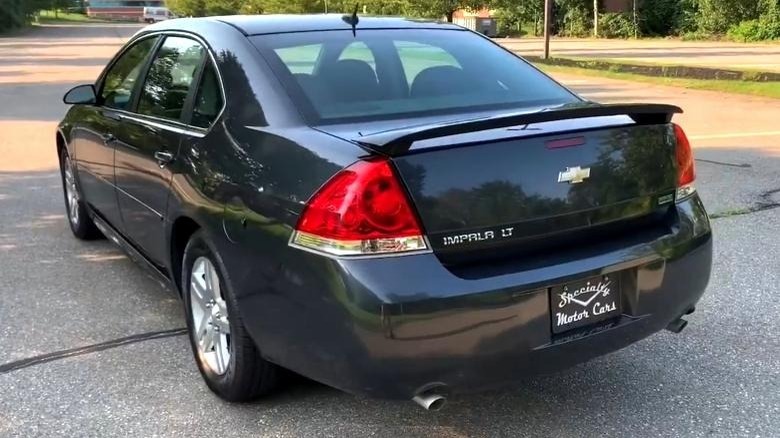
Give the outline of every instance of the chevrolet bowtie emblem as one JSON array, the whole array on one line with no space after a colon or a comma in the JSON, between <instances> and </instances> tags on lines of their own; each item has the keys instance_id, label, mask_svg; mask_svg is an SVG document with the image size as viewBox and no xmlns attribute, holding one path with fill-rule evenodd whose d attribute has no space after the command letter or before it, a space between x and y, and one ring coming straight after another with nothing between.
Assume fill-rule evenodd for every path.
<instances>
[{"instance_id":1,"label":"chevrolet bowtie emblem","mask_svg":"<svg viewBox=\"0 0 780 438\"><path fill-rule=\"evenodd\" d=\"M567 167L564 171L560 172L559 171L558 180L559 183L566 182L573 184L582 183L586 179L590 177L591 168L582 168L577 166L575 167Z\"/></svg>"}]
</instances>

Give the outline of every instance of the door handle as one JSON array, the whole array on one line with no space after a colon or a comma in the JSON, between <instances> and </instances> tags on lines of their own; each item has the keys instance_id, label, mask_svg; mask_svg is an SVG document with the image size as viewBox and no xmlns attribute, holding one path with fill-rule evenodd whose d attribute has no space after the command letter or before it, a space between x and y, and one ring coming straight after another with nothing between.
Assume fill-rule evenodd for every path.
<instances>
[{"instance_id":1,"label":"door handle","mask_svg":"<svg viewBox=\"0 0 780 438\"><path fill-rule=\"evenodd\" d=\"M109 133L109 134L102 135L103 142L107 144L115 141L116 139L116 137L112 134Z\"/></svg>"},{"instance_id":2,"label":"door handle","mask_svg":"<svg viewBox=\"0 0 780 438\"><path fill-rule=\"evenodd\" d=\"M161 168L170 163L174 160L174 154L170 152L162 150L164 151L158 151L153 154L155 158Z\"/></svg>"}]
</instances>

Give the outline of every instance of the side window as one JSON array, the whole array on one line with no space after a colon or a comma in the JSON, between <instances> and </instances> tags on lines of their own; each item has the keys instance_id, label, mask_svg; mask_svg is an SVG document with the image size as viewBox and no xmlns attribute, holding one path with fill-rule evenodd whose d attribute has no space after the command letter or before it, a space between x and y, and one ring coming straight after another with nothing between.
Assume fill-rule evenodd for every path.
<instances>
[{"instance_id":1,"label":"side window","mask_svg":"<svg viewBox=\"0 0 780 438\"><path fill-rule=\"evenodd\" d=\"M376 65L374 56L372 52L365 43L359 41L351 43L343 49L338 59L339 60L356 60L365 62L370 65L376 73Z\"/></svg>"},{"instance_id":2,"label":"side window","mask_svg":"<svg viewBox=\"0 0 780 438\"><path fill-rule=\"evenodd\" d=\"M394 43L399 55L407 81L410 86L413 84L414 80L421 71L434 67L448 66L461 69L461 65L457 61L450 53L442 48L430 45L415 42L403 41L395 41Z\"/></svg>"},{"instance_id":3,"label":"side window","mask_svg":"<svg viewBox=\"0 0 780 438\"><path fill-rule=\"evenodd\" d=\"M186 99L193 83L194 76L205 54L205 49L197 42L191 39L179 37L167 37L155 56L145 80L140 96L137 113L175 120L180 120Z\"/></svg>"},{"instance_id":4,"label":"side window","mask_svg":"<svg viewBox=\"0 0 780 438\"><path fill-rule=\"evenodd\" d=\"M112 66L105 75L102 88L100 95L100 101L104 105L112 108L121 109L128 109L133 89L136 82L148 56L152 50L158 38L147 38L137 43L126 51Z\"/></svg>"},{"instance_id":5,"label":"side window","mask_svg":"<svg viewBox=\"0 0 780 438\"><path fill-rule=\"evenodd\" d=\"M216 119L220 110L223 105L223 100L215 68L210 59L206 64L195 100L192 117L191 124L195 126L206 128L210 126Z\"/></svg>"}]
</instances>

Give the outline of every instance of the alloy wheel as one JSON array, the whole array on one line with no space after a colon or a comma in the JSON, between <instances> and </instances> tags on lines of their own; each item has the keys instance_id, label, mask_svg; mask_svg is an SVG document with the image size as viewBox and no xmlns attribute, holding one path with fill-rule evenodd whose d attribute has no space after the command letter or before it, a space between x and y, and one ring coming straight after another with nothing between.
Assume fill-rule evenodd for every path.
<instances>
[{"instance_id":1,"label":"alloy wheel","mask_svg":"<svg viewBox=\"0 0 780 438\"><path fill-rule=\"evenodd\" d=\"M66 156L64 159L64 163L65 187L68 212L68 216L73 225L78 225L79 221L79 192L78 192L70 158Z\"/></svg>"},{"instance_id":2,"label":"alloy wheel","mask_svg":"<svg viewBox=\"0 0 780 438\"><path fill-rule=\"evenodd\" d=\"M219 375L223 375L228 369L231 357L230 334L230 329L227 306L221 291L219 275L213 263L206 257L199 257L194 261L190 282L190 309L192 320L192 327L199 354L203 364Z\"/></svg>"}]
</instances>

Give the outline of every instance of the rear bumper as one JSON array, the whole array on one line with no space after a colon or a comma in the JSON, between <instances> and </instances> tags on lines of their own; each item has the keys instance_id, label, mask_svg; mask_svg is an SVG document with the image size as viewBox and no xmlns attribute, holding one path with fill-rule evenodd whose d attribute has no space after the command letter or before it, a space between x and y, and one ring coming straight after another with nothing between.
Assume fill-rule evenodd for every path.
<instances>
[{"instance_id":1,"label":"rear bumper","mask_svg":"<svg viewBox=\"0 0 780 438\"><path fill-rule=\"evenodd\" d=\"M679 225L661 238L557 263L479 278L459 276L443 267L434 254L367 260L334 260L298 251L283 256L296 260L295 266L285 266L275 280L260 291L256 283L241 285L239 300L245 325L267 358L298 373L349 392L388 398L410 398L420 389L432 383L445 384L450 392L465 392L486 389L535 374L553 372L624 347L661 330L696 304L707 286L711 270L712 240L708 219L698 196L678 204ZM604 324L558 335L552 335L548 288L574 279L622 271L623 315Z\"/></svg>"}]
</instances>

